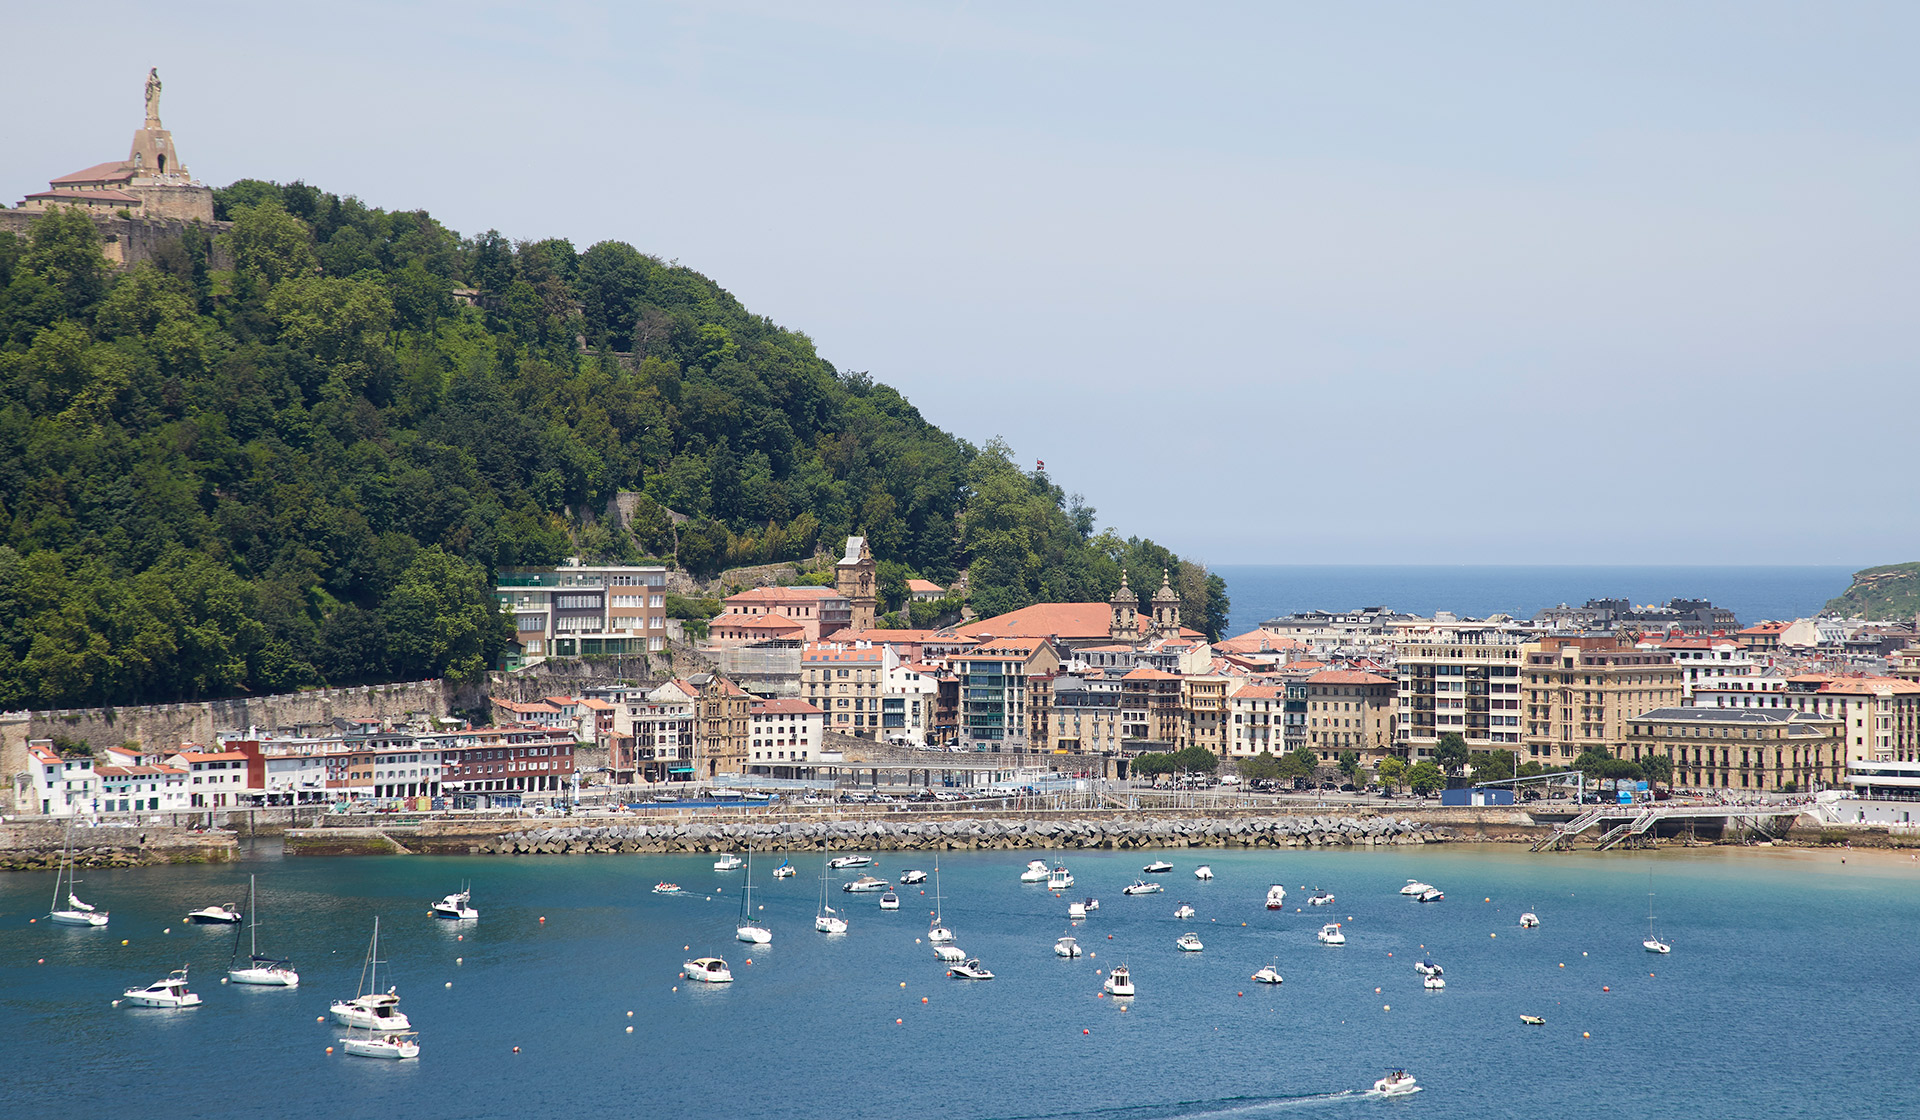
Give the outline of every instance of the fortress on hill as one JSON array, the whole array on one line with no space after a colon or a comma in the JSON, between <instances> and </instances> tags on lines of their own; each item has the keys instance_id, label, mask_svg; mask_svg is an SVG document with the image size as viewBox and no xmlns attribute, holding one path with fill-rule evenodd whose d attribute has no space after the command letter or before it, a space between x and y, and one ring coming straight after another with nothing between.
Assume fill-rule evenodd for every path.
<instances>
[{"instance_id":1,"label":"fortress on hill","mask_svg":"<svg viewBox=\"0 0 1920 1120\"><path fill-rule=\"evenodd\" d=\"M128 156L123 160L101 163L50 180L47 190L28 195L12 210L0 210L0 229L25 236L32 221L45 211L59 207L77 207L92 216L103 235L105 256L123 268L147 258L154 244L199 223L211 234L227 226L214 221L213 189L194 179L177 151L171 132L164 127L159 114L162 85L156 69L149 72L144 86L144 122L134 133Z\"/></svg>"}]
</instances>

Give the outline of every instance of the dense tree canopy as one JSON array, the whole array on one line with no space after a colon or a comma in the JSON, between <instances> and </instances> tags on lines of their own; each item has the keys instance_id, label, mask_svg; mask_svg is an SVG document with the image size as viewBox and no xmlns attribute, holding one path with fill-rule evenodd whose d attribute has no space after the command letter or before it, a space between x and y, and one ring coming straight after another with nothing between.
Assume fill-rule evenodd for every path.
<instances>
[{"instance_id":1,"label":"dense tree canopy","mask_svg":"<svg viewBox=\"0 0 1920 1120\"><path fill-rule=\"evenodd\" d=\"M969 566L975 610L989 614L1046 599L1106 599L1127 567L1146 602L1164 566L1186 599L1186 623L1217 636L1226 619L1225 583L1149 541L1095 532L1092 510L993 442L979 449L932 426L896 390L820 359L807 337L752 314L707 277L609 240L579 251L563 240L511 242L494 231L464 239L421 212L386 212L309 187L245 180L216 193L216 217L234 223L217 244L195 228L126 273L107 264L94 223L76 210L47 213L24 238L0 233L0 707L122 704L481 671L511 638L491 604L487 582L501 566L553 564L571 553L621 563L660 560L705 576L734 565L804 559L856 531L870 538L890 601L912 576L947 584ZM608 517L622 491L633 510L624 526Z\"/></svg>"}]
</instances>

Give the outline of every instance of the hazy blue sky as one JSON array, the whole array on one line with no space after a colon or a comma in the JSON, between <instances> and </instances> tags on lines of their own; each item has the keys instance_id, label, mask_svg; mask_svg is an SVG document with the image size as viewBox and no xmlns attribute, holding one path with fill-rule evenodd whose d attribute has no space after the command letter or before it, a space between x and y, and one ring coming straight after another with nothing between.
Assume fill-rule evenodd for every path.
<instances>
[{"instance_id":1,"label":"hazy blue sky","mask_svg":"<svg viewBox=\"0 0 1920 1120\"><path fill-rule=\"evenodd\" d=\"M425 208L459 231L623 241L710 274L756 311L810 335L826 358L900 387L933 421L975 442L1001 435L1098 508L1102 522L1214 562L1880 562L1920 558L1915 496L1916 94L1920 8L1910 4L1027 4L551 3L131 4L103 0L79 16L45 4L14 10L0 92L10 109L0 182L9 202L65 172L125 154L148 65L165 79L164 117L193 172L217 186L245 176L310 182L388 208Z\"/></svg>"}]
</instances>

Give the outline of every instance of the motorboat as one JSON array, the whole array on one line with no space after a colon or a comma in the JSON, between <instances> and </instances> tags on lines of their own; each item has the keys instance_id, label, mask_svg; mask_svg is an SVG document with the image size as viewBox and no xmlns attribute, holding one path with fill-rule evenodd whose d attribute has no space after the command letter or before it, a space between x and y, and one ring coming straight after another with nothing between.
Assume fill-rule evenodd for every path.
<instances>
[{"instance_id":1,"label":"motorboat","mask_svg":"<svg viewBox=\"0 0 1920 1120\"><path fill-rule=\"evenodd\" d=\"M353 1000L336 1000L330 1007L330 1014L342 1025L382 1032L411 1030L410 1023L406 1015L398 1010L399 998L392 987L382 994L377 988L377 954L379 921L376 917L368 955L364 965L360 988Z\"/></svg>"},{"instance_id":2,"label":"motorboat","mask_svg":"<svg viewBox=\"0 0 1920 1120\"><path fill-rule=\"evenodd\" d=\"M980 964L978 958L968 958L956 964L950 970L951 975L957 979L980 980L991 980L995 978L993 973Z\"/></svg>"},{"instance_id":3,"label":"motorboat","mask_svg":"<svg viewBox=\"0 0 1920 1120\"><path fill-rule=\"evenodd\" d=\"M1138 895L1154 893L1160 893L1164 890L1159 884L1147 882L1143 880L1137 880L1122 890L1125 895Z\"/></svg>"},{"instance_id":4,"label":"motorboat","mask_svg":"<svg viewBox=\"0 0 1920 1120\"><path fill-rule=\"evenodd\" d=\"M1074 885L1075 879L1065 866L1057 866L1052 871L1047 881L1048 890L1065 890Z\"/></svg>"},{"instance_id":5,"label":"motorboat","mask_svg":"<svg viewBox=\"0 0 1920 1120\"><path fill-rule=\"evenodd\" d=\"M1214 874L1209 865L1201 865L1195 869L1194 875L1196 879L1205 881L1214 879Z\"/></svg>"},{"instance_id":6,"label":"motorboat","mask_svg":"<svg viewBox=\"0 0 1920 1120\"><path fill-rule=\"evenodd\" d=\"M652 893L666 895L683 893L682 888L672 882L660 881L652 889Z\"/></svg>"},{"instance_id":7,"label":"motorboat","mask_svg":"<svg viewBox=\"0 0 1920 1120\"><path fill-rule=\"evenodd\" d=\"M772 874L776 879L796 876L797 872L789 862L783 860L783 863L775 868Z\"/></svg>"},{"instance_id":8,"label":"motorboat","mask_svg":"<svg viewBox=\"0 0 1920 1120\"><path fill-rule=\"evenodd\" d=\"M829 866L835 869L844 869L869 866L873 863L871 857L864 855L854 854L834 858L829 861Z\"/></svg>"},{"instance_id":9,"label":"motorboat","mask_svg":"<svg viewBox=\"0 0 1920 1120\"><path fill-rule=\"evenodd\" d=\"M1171 872L1174 869L1172 864L1163 860L1157 860L1150 863L1143 868L1144 873L1155 874Z\"/></svg>"},{"instance_id":10,"label":"motorboat","mask_svg":"<svg viewBox=\"0 0 1920 1120\"><path fill-rule=\"evenodd\" d=\"M763 791L751 790L745 792L742 796L744 801L759 802L768 802L772 800L772 795Z\"/></svg>"},{"instance_id":11,"label":"motorboat","mask_svg":"<svg viewBox=\"0 0 1920 1120\"><path fill-rule=\"evenodd\" d=\"M1415 963L1414 969L1424 976L1431 975L1439 975L1443 974L1444 969L1429 957Z\"/></svg>"},{"instance_id":12,"label":"motorboat","mask_svg":"<svg viewBox=\"0 0 1920 1120\"><path fill-rule=\"evenodd\" d=\"M1131 979L1130 972L1127 966L1123 965L1113 968L1103 984L1103 990L1108 994L1118 997L1131 997L1135 995L1135 987Z\"/></svg>"},{"instance_id":13,"label":"motorboat","mask_svg":"<svg viewBox=\"0 0 1920 1120\"><path fill-rule=\"evenodd\" d=\"M478 910L471 906L471 886L463 886L462 890L454 894L450 894L431 906L430 911L433 917L446 920L476 920L479 916Z\"/></svg>"},{"instance_id":14,"label":"motorboat","mask_svg":"<svg viewBox=\"0 0 1920 1120\"><path fill-rule=\"evenodd\" d=\"M1070 920L1084 920L1088 914L1087 906L1082 902L1073 902L1069 904L1068 916Z\"/></svg>"},{"instance_id":15,"label":"motorboat","mask_svg":"<svg viewBox=\"0 0 1920 1120\"><path fill-rule=\"evenodd\" d=\"M1423 979L1423 984L1426 989L1431 990L1443 990L1446 986L1446 980L1442 975L1436 974L1430 974Z\"/></svg>"},{"instance_id":16,"label":"motorboat","mask_svg":"<svg viewBox=\"0 0 1920 1120\"><path fill-rule=\"evenodd\" d=\"M888 883L884 880L868 875L864 875L857 879L842 885L843 892L850 893L861 893L882 892L889 889Z\"/></svg>"},{"instance_id":17,"label":"motorboat","mask_svg":"<svg viewBox=\"0 0 1920 1120\"><path fill-rule=\"evenodd\" d=\"M890 890L882 896L879 902L879 908L884 911L896 911L900 909L900 901L897 895Z\"/></svg>"},{"instance_id":18,"label":"motorboat","mask_svg":"<svg viewBox=\"0 0 1920 1120\"><path fill-rule=\"evenodd\" d=\"M685 962L683 966L686 979L710 983L729 983L734 979L726 961L720 958L704 957Z\"/></svg>"},{"instance_id":19,"label":"motorboat","mask_svg":"<svg viewBox=\"0 0 1920 1120\"><path fill-rule=\"evenodd\" d=\"M741 869L745 863L737 856L728 852L713 864L713 871L731 871Z\"/></svg>"},{"instance_id":20,"label":"motorboat","mask_svg":"<svg viewBox=\"0 0 1920 1120\"><path fill-rule=\"evenodd\" d=\"M1048 863L1043 860L1036 859L1030 861L1020 876L1020 881L1024 883L1035 883L1044 882L1050 877L1050 869Z\"/></svg>"},{"instance_id":21,"label":"motorboat","mask_svg":"<svg viewBox=\"0 0 1920 1120\"><path fill-rule=\"evenodd\" d=\"M1323 906L1333 904L1336 900L1334 895L1325 891L1319 891L1312 895L1308 900L1308 904L1312 906Z\"/></svg>"},{"instance_id":22,"label":"motorboat","mask_svg":"<svg viewBox=\"0 0 1920 1120\"><path fill-rule=\"evenodd\" d=\"M1346 938L1341 929L1340 923L1327 923L1322 927L1317 936L1319 941L1324 944L1334 946L1340 946L1346 944Z\"/></svg>"},{"instance_id":23,"label":"motorboat","mask_svg":"<svg viewBox=\"0 0 1920 1120\"><path fill-rule=\"evenodd\" d=\"M1270 886L1265 901L1265 907L1269 910L1283 910L1286 893L1284 886L1275 884Z\"/></svg>"},{"instance_id":24,"label":"motorboat","mask_svg":"<svg viewBox=\"0 0 1920 1120\"><path fill-rule=\"evenodd\" d=\"M61 863L56 872L56 881L48 916L50 923L97 928L108 925L109 914L79 899L74 891L78 881L74 878L70 852L71 822L69 818L66 840L63 844ZM66 908L60 905L63 877L65 882Z\"/></svg>"},{"instance_id":25,"label":"motorboat","mask_svg":"<svg viewBox=\"0 0 1920 1120\"><path fill-rule=\"evenodd\" d=\"M747 868L743 885L740 909L736 931L736 941L757 945L771 944L771 932L756 920L752 902L751 853L748 849Z\"/></svg>"},{"instance_id":26,"label":"motorboat","mask_svg":"<svg viewBox=\"0 0 1920 1120\"><path fill-rule=\"evenodd\" d=\"M921 870L909 870L903 872L899 878L899 884L903 886L919 885L928 881L928 874Z\"/></svg>"},{"instance_id":27,"label":"motorboat","mask_svg":"<svg viewBox=\"0 0 1920 1120\"><path fill-rule=\"evenodd\" d=\"M1431 885L1415 880L1409 879L1406 886L1400 889L1399 893L1406 896L1419 896L1430 890L1434 889Z\"/></svg>"},{"instance_id":28,"label":"motorboat","mask_svg":"<svg viewBox=\"0 0 1920 1120\"><path fill-rule=\"evenodd\" d=\"M1083 952L1076 939L1070 936L1065 936L1058 939L1053 947L1056 955L1065 958L1072 958L1081 956Z\"/></svg>"},{"instance_id":29,"label":"motorboat","mask_svg":"<svg viewBox=\"0 0 1920 1120\"><path fill-rule=\"evenodd\" d=\"M1099 899L1090 897L1084 900L1083 905L1088 912L1097 911L1100 907Z\"/></svg>"},{"instance_id":30,"label":"motorboat","mask_svg":"<svg viewBox=\"0 0 1920 1120\"><path fill-rule=\"evenodd\" d=\"M938 960L951 963L967 960L967 955L962 949L951 943L940 943L933 946L934 954Z\"/></svg>"},{"instance_id":31,"label":"motorboat","mask_svg":"<svg viewBox=\"0 0 1920 1120\"><path fill-rule=\"evenodd\" d=\"M185 920L192 924L237 924L243 921L243 915L228 904L219 904L205 907L187 914Z\"/></svg>"},{"instance_id":32,"label":"motorboat","mask_svg":"<svg viewBox=\"0 0 1920 1120\"><path fill-rule=\"evenodd\" d=\"M399 1031L380 1033L369 1030L363 1035L349 1035L340 1039L343 1051L347 1055L381 1059L402 1060L419 1058L420 1050L417 1032Z\"/></svg>"},{"instance_id":33,"label":"motorboat","mask_svg":"<svg viewBox=\"0 0 1920 1120\"><path fill-rule=\"evenodd\" d=\"M120 1002L128 1006L173 1009L180 1009L199 1006L203 1002L200 996L189 991L187 985L187 967L172 972L165 978L143 987L126 989Z\"/></svg>"},{"instance_id":34,"label":"motorboat","mask_svg":"<svg viewBox=\"0 0 1920 1120\"><path fill-rule=\"evenodd\" d=\"M1444 899L1444 893L1436 888L1430 888L1418 896L1417 901L1424 903L1428 903L1440 901Z\"/></svg>"},{"instance_id":35,"label":"motorboat","mask_svg":"<svg viewBox=\"0 0 1920 1120\"><path fill-rule=\"evenodd\" d=\"M1175 942L1176 948L1184 952L1197 952L1203 950L1204 946L1195 933L1189 932L1180 936Z\"/></svg>"},{"instance_id":36,"label":"motorboat","mask_svg":"<svg viewBox=\"0 0 1920 1120\"><path fill-rule=\"evenodd\" d=\"M249 938L250 956L247 966L241 968L238 956L239 931L236 927L234 949L228 972L229 983L290 988L299 986L299 977L289 961L260 955L258 951L257 934L259 919L254 882L254 877L250 875L249 892L249 920L246 924Z\"/></svg>"},{"instance_id":37,"label":"motorboat","mask_svg":"<svg viewBox=\"0 0 1920 1120\"><path fill-rule=\"evenodd\" d=\"M1540 921L1537 915L1532 912L1526 912L1521 915L1519 919L1519 926L1522 928L1536 928L1540 925Z\"/></svg>"},{"instance_id":38,"label":"motorboat","mask_svg":"<svg viewBox=\"0 0 1920 1120\"><path fill-rule=\"evenodd\" d=\"M1524 1024L1532 1026L1544 1026L1546 1021L1543 1017L1523 1014L1519 1017Z\"/></svg>"},{"instance_id":39,"label":"motorboat","mask_svg":"<svg viewBox=\"0 0 1920 1120\"><path fill-rule=\"evenodd\" d=\"M1254 982L1277 985L1283 983L1283 978L1277 969L1276 965L1263 966L1250 977Z\"/></svg>"},{"instance_id":40,"label":"motorboat","mask_svg":"<svg viewBox=\"0 0 1920 1120\"><path fill-rule=\"evenodd\" d=\"M1373 1083L1373 1091L1386 1096L1404 1095L1419 1091L1420 1087L1415 1083L1415 1079L1403 1070L1394 1070Z\"/></svg>"},{"instance_id":41,"label":"motorboat","mask_svg":"<svg viewBox=\"0 0 1920 1120\"><path fill-rule=\"evenodd\" d=\"M1179 920L1186 920L1194 917L1196 912L1189 904L1182 903L1174 912L1174 917Z\"/></svg>"}]
</instances>

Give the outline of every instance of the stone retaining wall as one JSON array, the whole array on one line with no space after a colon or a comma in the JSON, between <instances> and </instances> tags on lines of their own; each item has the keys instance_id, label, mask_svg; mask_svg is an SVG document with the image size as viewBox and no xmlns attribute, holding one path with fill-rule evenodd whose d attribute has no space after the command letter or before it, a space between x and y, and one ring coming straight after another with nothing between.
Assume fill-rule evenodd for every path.
<instances>
[{"instance_id":1,"label":"stone retaining wall","mask_svg":"<svg viewBox=\"0 0 1920 1120\"><path fill-rule=\"evenodd\" d=\"M71 851L76 864L83 867L117 867L169 863L227 862L236 858L237 840L229 832L208 832L168 826L76 826L71 832ZM45 822L0 823L0 871L35 871L56 869L68 834L63 823Z\"/></svg>"}]
</instances>

